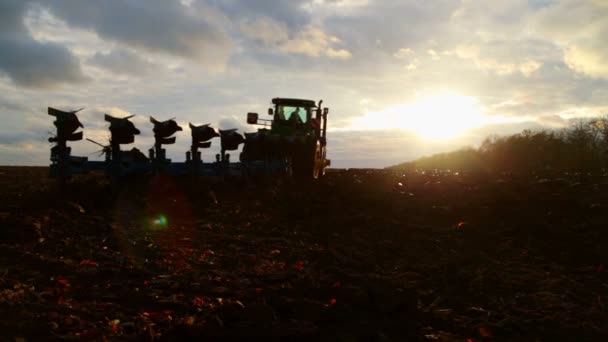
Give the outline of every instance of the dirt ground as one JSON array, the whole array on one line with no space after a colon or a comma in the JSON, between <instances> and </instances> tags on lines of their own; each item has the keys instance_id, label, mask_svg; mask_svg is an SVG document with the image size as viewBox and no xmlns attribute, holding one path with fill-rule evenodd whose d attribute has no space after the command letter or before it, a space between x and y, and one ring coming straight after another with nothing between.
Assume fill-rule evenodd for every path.
<instances>
[{"instance_id":1,"label":"dirt ground","mask_svg":"<svg viewBox=\"0 0 608 342\"><path fill-rule=\"evenodd\" d=\"M335 170L319 183L304 186L282 182L253 185L154 178L132 180L114 195L103 178L95 175L76 177L66 193L59 196L45 168L0 167L0 340L166 340L409 341L608 341L608 178L569 176L554 179L452 174L404 174L379 170Z\"/></svg>"}]
</instances>

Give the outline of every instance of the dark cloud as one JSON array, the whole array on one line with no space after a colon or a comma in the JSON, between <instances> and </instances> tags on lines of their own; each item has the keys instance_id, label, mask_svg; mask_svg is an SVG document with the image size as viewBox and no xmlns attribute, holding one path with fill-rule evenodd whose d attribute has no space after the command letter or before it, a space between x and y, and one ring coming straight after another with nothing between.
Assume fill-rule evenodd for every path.
<instances>
[{"instance_id":1,"label":"dark cloud","mask_svg":"<svg viewBox=\"0 0 608 342\"><path fill-rule=\"evenodd\" d=\"M117 48L107 53L98 52L90 58L88 60L89 63L96 66L107 70L116 74L141 75L147 74L157 68L158 66L148 60L144 59L134 52L124 49Z\"/></svg>"},{"instance_id":2,"label":"dark cloud","mask_svg":"<svg viewBox=\"0 0 608 342\"><path fill-rule=\"evenodd\" d=\"M70 26L95 31L102 39L118 42L134 48L139 48L149 51L160 52L192 59L204 64L222 64L229 55L232 45L230 38L214 20L218 17L197 7L190 7L182 5L180 1L148 0L132 0L128 1L114 0L105 0L101 2L93 0L57 0L44 3L54 15L62 19Z\"/></svg>"},{"instance_id":3,"label":"dark cloud","mask_svg":"<svg viewBox=\"0 0 608 342\"><path fill-rule=\"evenodd\" d=\"M26 36L8 37L0 35L0 50L3 51L0 55L0 69L11 78L12 81L18 85L30 87L48 87L60 83L71 83L80 82L86 79L82 73L80 66L79 60L70 53L68 49L60 45L51 43L40 43Z\"/></svg>"},{"instance_id":4,"label":"dark cloud","mask_svg":"<svg viewBox=\"0 0 608 342\"><path fill-rule=\"evenodd\" d=\"M26 11L28 5L28 1L22 0L4 0L0 2L0 32L3 34L21 34L24 32L23 17Z\"/></svg>"},{"instance_id":5,"label":"dark cloud","mask_svg":"<svg viewBox=\"0 0 608 342\"><path fill-rule=\"evenodd\" d=\"M0 71L6 75L16 84L28 87L48 87L60 83L71 83L86 80L81 70L79 61L66 47L53 43L44 43L34 40L26 29L23 20L28 7L28 1L12 0L0 1Z\"/></svg>"}]
</instances>

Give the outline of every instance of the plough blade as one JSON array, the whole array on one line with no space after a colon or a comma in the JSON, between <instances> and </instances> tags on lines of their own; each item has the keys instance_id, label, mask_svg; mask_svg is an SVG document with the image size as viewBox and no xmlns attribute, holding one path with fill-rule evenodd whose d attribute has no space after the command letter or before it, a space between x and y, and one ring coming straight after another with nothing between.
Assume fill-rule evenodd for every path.
<instances>
[{"instance_id":1,"label":"plough blade","mask_svg":"<svg viewBox=\"0 0 608 342\"><path fill-rule=\"evenodd\" d=\"M168 138L158 138L157 141L158 142L161 144L165 145L170 144L175 144L176 140L176 137L172 137Z\"/></svg>"},{"instance_id":2,"label":"plough blade","mask_svg":"<svg viewBox=\"0 0 608 342\"><path fill-rule=\"evenodd\" d=\"M67 139L69 141L79 141L83 139L83 133L81 130L80 132L74 133L68 136Z\"/></svg>"}]
</instances>

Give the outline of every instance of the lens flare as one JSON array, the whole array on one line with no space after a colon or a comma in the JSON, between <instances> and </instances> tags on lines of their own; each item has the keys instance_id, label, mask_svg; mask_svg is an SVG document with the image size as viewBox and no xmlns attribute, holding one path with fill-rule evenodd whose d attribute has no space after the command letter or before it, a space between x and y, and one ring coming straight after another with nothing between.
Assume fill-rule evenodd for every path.
<instances>
[{"instance_id":1,"label":"lens flare","mask_svg":"<svg viewBox=\"0 0 608 342\"><path fill-rule=\"evenodd\" d=\"M152 221L155 226L165 227L168 225L168 221L166 216L162 215L161 215Z\"/></svg>"}]
</instances>

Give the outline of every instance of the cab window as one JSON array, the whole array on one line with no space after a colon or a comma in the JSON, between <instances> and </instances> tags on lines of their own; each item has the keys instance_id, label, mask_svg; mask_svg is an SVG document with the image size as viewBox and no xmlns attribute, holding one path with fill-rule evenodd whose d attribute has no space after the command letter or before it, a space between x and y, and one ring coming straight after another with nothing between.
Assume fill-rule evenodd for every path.
<instances>
[{"instance_id":1,"label":"cab window","mask_svg":"<svg viewBox=\"0 0 608 342\"><path fill-rule=\"evenodd\" d=\"M290 121L300 123L302 124L307 123L309 115L310 108L299 107L291 106L278 106L277 112L277 116L279 120L286 121Z\"/></svg>"}]
</instances>

